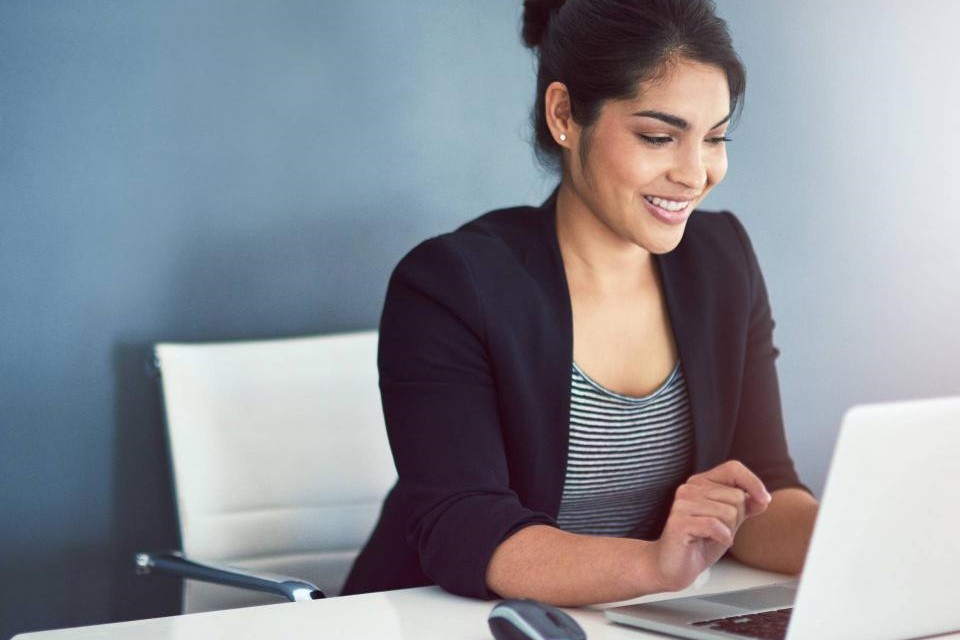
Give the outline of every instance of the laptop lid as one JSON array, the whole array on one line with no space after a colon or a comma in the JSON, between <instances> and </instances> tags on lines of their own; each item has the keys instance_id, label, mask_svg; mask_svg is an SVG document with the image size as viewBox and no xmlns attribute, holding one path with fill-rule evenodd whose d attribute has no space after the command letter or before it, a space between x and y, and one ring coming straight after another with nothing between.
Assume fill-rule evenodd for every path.
<instances>
[{"instance_id":1,"label":"laptop lid","mask_svg":"<svg viewBox=\"0 0 960 640\"><path fill-rule=\"evenodd\" d=\"M845 415L838 439L788 633L788 640L863 638L894 640L932 635L960 629L957 582L960 571L960 397L858 406Z\"/></svg>"},{"instance_id":2,"label":"laptop lid","mask_svg":"<svg viewBox=\"0 0 960 640\"><path fill-rule=\"evenodd\" d=\"M876 640L903 640L960 629L960 607L956 607L956 581L960 567L960 397L854 407L846 413L837 442L813 538L787 634L787 640L835 640L861 638ZM611 620L690 638L732 637L693 625L702 612L720 618L715 596L688 598L611 609L606 612ZM736 604L744 608L724 615L737 615L748 610L751 593L742 591ZM756 611L776 608L758 599ZM769 597L770 590L760 589L756 592Z\"/></svg>"}]
</instances>

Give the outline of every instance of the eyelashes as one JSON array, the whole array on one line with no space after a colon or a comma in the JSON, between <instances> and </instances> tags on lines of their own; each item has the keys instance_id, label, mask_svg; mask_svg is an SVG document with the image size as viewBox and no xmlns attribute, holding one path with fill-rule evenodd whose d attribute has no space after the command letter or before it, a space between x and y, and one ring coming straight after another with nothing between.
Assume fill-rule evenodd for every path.
<instances>
[{"instance_id":1,"label":"eyelashes","mask_svg":"<svg viewBox=\"0 0 960 640\"><path fill-rule=\"evenodd\" d=\"M644 134L636 134L644 143L654 147L661 147L673 141L672 136L652 136ZM705 139L708 144L715 146L719 146L732 141L731 138L724 136L718 136Z\"/></svg>"},{"instance_id":2,"label":"eyelashes","mask_svg":"<svg viewBox=\"0 0 960 640\"><path fill-rule=\"evenodd\" d=\"M638 137L643 141L652 146L657 147L663 146L673 140L669 137L657 136L650 136L642 134L638 134Z\"/></svg>"}]
</instances>

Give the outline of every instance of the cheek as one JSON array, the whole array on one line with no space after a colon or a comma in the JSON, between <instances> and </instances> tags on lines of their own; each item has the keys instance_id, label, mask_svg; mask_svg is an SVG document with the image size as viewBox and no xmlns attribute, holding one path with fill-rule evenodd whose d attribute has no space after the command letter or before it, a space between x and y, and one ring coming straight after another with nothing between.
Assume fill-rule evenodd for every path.
<instances>
[{"instance_id":1,"label":"cheek","mask_svg":"<svg viewBox=\"0 0 960 640\"><path fill-rule=\"evenodd\" d=\"M714 185L722 181L726 174L728 166L728 162L727 155L725 150L719 150L715 158L712 158L710 162L706 165L706 170L709 184Z\"/></svg>"},{"instance_id":2,"label":"cheek","mask_svg":"<svg viewBox=\"0 0 960 640\"><path fill-rule=\"evenodd\" d=\"M598 126L590 143L590 152L588 162L591 166L593 175L599 180L610 183L610 186L641 181L650 173L653 163L633 133L609 126Z\"/></svg>"},{"instance_id":3,"label":"cheek","mask_svg":"<svg viewBox=\"0 0 960 640\"><path fill-rule=\"evenodd\" d=\"M641 148L639 144L632 144L622 145L618 148L611 147L610 166L610 175L618 185L631 191L642 188L655 181L669 169L669 163L665 159L666 154L651 153Z\"/></svg>"},{"instance_id":4,"label":"cheek","mask_svg":"<svg viewBox=\"0 0 960 640\"><path fill-rule=\"evenodd\" d=\"M638 160L636 150L629 142L619 138L611 137L605 140L598 140L595 148L602 157L601 162L609 175L628 176L637 170Z\"/></svg>"}]
</instances>

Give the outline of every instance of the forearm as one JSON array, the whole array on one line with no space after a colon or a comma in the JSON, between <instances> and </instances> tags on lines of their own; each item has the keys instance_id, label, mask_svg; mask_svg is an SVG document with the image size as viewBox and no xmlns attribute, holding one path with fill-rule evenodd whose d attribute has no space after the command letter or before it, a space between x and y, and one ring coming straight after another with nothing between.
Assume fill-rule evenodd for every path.
<instances>
[{"instance_id":1,"label":"forearm","mask_svg":"<svg viewBox=\"0 0 960 640\"><path fill-rule=\"evenodd\" d=\"M758 568L797 575L802 569L818 509L817 502L809 493L797 488L787 488L772 492L772 501L765 512L744 522L737 533L731 552L738 560Z\"/></svg>"},{"instance_id":2,"label":"forearm","mask_svg":"<svg viewBox=\"0 0 960 640\"><path fill-rule=\"evenodd\" d=\"M487 584L490 589L505 598L518 597L533 598L560 606L575 606L623 600L662 590L655 569L653 543L634 539L580 535L569 533L546 525L535 525L524 528L503 542L494 553L487 570Z\"/></svg>"},{"instance_id":3,"label":"forearm","mask_svg":"<svg viewBox=\"0 0 960 640\"><path fill-rule=\"evenodd\" d=\"M502 597L522 597L538 599L560 606L575 606L624 600L663 591L684 589L729 549L745 518L760 518L772 500L759 478L737 461L728 461L709 470L695 475L678 487L660 539L654 542L623 538L576 535L545 525L533 525L520 530L497 547L487 567L486 586ZM781 501L786 505L795 503L797 499L788 493Z\"/></svg>"}]
</instances>

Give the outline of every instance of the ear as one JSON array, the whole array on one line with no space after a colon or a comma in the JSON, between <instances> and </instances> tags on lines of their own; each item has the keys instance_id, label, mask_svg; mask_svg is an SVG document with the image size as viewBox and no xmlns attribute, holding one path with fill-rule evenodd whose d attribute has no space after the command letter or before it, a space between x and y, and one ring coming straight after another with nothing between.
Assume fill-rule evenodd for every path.
<instances>
[{"instance_id":1,"label":"ear","mask_svg":"<svg viewBox=\"0 0 960 640\"><path fill-rule=\"evenodd\" d=\"M579 136L579 128L574 121L572 116L569 91L563 83L554 81L546 89L544 98L546 121L556 143L562 148L571 149L573 145L573 140Z\"/></svg>"}]
</instances>

